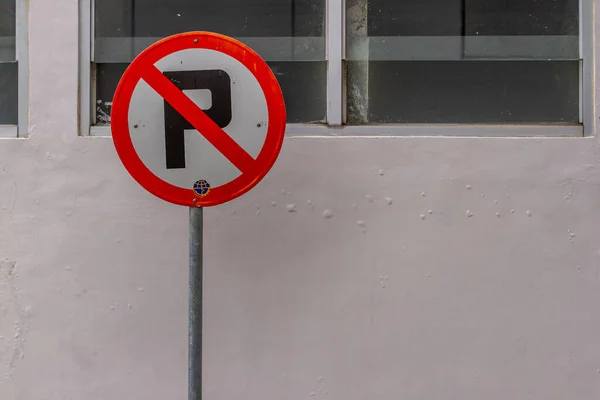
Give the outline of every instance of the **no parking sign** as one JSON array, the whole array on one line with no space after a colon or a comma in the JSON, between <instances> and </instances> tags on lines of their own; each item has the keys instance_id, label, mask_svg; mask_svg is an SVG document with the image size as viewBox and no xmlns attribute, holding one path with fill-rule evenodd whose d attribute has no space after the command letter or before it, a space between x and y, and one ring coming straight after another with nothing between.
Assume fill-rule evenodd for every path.
<instances>
[{"instance_id":1,"label":"no parking sign","mask_svg":"<svg viewBox=\"0 0 600 400\"><path fill-rule=\"evenodd\" d=\"M219 34L204 32L190 32L169 37L152 45L141 53L130 65L119 82L113 101L111 124L114 144L122 162L133 178L148 191L169 202L190 207L189 316L189 355L188 360L189 380L189 400L200 400L202 396L202 321L203 207L221 204L236 198L253 188L268 172L276 161L282 145L286 122L285 105L279 84L267 64L252 50L240 42Z\"/></svg>"},{"instance_id":2,"label":"no parking sign","mask_svg":"<svg viewBox=\"0 0 600 400\"><path fill-rule=\"evenodd\" d=\"M117 88L113 101L111 124L114 143L121 161L135 180L152 194L172 203L194 207L214 206L231 200L249 191L268 173L278 157L284 137L286 118L285 105L279 84L265 61L246 45L226 36L205 32L190 32L169 37L154 44L142 52L126 70Z\"/></svg>"}]
</instances>

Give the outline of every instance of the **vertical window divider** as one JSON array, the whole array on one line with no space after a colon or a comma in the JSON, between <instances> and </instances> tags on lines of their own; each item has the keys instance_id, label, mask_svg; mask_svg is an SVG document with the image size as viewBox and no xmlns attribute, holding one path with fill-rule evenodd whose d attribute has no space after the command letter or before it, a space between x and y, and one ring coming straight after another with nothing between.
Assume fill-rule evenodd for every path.
<instances>
[{"instance_id":1,"label":"vertical window divider","mask_svg":"<svg viewBox=\"0 0 600 400\"><path fill-rule=\"evenodd\" d=\"M579 33L581 69L580 104L580 114L583 125L584 136L591 136L595 133L594 102L594 70L595 66L594 61L593 36L594 16L594 2L590 0L579 0L579 16L580 26Z\"/></svg>"},{"instance_id":2,"label":"vertical window divider","mask_svg":"<svg viewBox=\"0 0 600 400\"><path fill-rule=\"evenodd\" d=\"M584 97L583 93L584 87L584 65L585 61L584 50L584 41L583 37L584 25L584 20L583 22L584 14L582 8L582 0L578 0L578 5L579 12L578 19L579 23L578 30L579 39L578 41L579 47L578 51L579 57L579 122L582 123L584 122L584 103L583 105Z\"/></svg>"},{"instance_id":3,"label":"vertical window divider","mask_svg":"<svg viewBox=\"0 0 600 400\"><path fill-rule=\"evenodd\" d=\"M29 40L28 29L28 19L29 21L28 9L29 1L25 0L17 0L16 15L16 59L18 63L18 118L17 137L26 137L28 133L29 119L29 57L28 44Z\"/></svg>"},{"instance_id":4,"label":"vertical window divider","mask_svg":"<svg viewBox=\"0 0 600 400\"><path fill-rule=\"evenodd\" d=\"M92 17L93 0L80 0L79 3L79 52L80 50L79 62L79 135L84 136L89 136L91 128L91 108L92 104L91 89L91 67L93 50L92 43L93 22Z\"/></svg>"},{"instance_id":5,"label":"vertical window divider","mask_svg":"<svg viewBox=\"0 0 600 400\"><path fill-rule=\"evenodd\" d=\"M344 26L344 0L327 0L326 16L326 49L327 71L327 124L331 126L338 126L342 125L343 117L343 66L344 42L345 31Z\"/></svg>"}]
</instances>

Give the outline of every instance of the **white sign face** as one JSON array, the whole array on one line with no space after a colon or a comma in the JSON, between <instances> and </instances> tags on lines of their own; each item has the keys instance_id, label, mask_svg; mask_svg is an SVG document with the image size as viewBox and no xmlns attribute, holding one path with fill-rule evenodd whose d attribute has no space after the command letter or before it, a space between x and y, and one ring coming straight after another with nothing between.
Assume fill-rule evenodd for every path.
<instances>
[{"instance_id":1,"label":"white sign face","mask_svg":"<svg viewBox=\"0 0 600 400\"><path fill-rule=\"evenodd\" d=\"M186 49L171 54L157 62L155 66L163 73L253 158L257 158L265 142L268 128L268 110L265 96L258 82L247 68L234 58L214 50L204 49ZM240 176L242 172L183 117L176 111L142 78L133 91L129 112L128 125L134 148L142 161L153 174L174 186L189 189L200 179L206 180L214 188L227 184Z\"/></svg>"}]
</instances>

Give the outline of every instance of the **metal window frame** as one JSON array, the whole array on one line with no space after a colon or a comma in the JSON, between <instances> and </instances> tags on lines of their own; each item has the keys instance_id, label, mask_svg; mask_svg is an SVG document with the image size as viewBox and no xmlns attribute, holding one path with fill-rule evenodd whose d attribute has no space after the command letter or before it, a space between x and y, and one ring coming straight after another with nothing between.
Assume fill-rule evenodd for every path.
<instances>
[{"instance_id":1,"label":"metal window frame","mask_svg":"<svg viewBox=\"0 0 600 400\"><path fill-rule=\"evenodd\" d=\"M79 0L79 7L79 83L78 94L79 136L90 136L93 128L91 123L92 95L92 81L91 77L92 69L92 61L93 47L92 32L94 24L92 17L93 4L92 0ZM110 127L108 133L106 136L110 136Z\"/></svg>"},{"instance_id":2,"label":"metal window frame","mask_svg":"<svg viewBox=\"0 0 600 400\"><path fill-rule=\"evenodd\" d=\"M29 49L28 29L29 15L28 11L29 7L29 1L25 0L16 0L16 57L18 74L17 83L18 97L17 112L18 114L17 125L0 125L0 138L23 138L27 136L29 124Z\"/></svg>"},{"instance_id":3,"label":"metal window frame","mask_svg":"<svg viewBox=\"0 0 600 400\"><path fill-rule=\"evenodd\" d=\"M595 68L593 46L594 1L580 0L580 61L582 69L580 87L580 124L408 124L384 124L344 125L346 108L345 99L346 84L344 70L344 61L346 57L346 0L327 0L326 15L327 105L327 124L288 124L286 136L362 136L366 137L379 136L414 136L473 137L574 137L593 136L595 132L594 104L593 100ZM94 22L93 18L94 0L80 0L80 57L79 120L80 136L111 136L110 125L92 125L94 104L95 79L93 77L93 36Z\"/></svg>"},{"instance_id":4,"label":"metal window frame","mask_svg":"<svg viewBox=\"0 0 600 400\"><path fill-rule=\"evenodd\" d=\"M580 106L580 121L583 125L583 136L587 137L595 135L596 129L594 113L595 109L594 104L594 88L596 67L594 60L594 25L595 1L589 0L579 0L580 20L580 27L579 31L580 39L580 61L581 65Z\"/></svg>"},{"instance_id":5,"label":"metal window frame","mask_svg":"<svg viewBox=\"0 0 600 400\"><path fill-rule=\"evenodd\" d=\"M341 126L344 121L344 84L343 61L345 46L345 0L327 0L326 11L326 38L327 82L326 101L327 107L326 111L327 119L328 126Z\"/></svg>"}]
</instances>

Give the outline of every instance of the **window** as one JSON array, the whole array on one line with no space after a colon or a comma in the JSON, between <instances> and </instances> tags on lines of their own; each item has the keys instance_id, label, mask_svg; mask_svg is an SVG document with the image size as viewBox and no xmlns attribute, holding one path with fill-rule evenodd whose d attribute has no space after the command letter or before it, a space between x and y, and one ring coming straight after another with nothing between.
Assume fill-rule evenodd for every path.
<instances>
[{"instance_id":1,"label":"window","mask_svg":"<svg viewBox=\"0 0 600 400\"><path fill-rule=\"evenodd\" d=\"M0 125L16 125L18 121L17 106L17 94L18 90L17 81L18 72L16 58L16 5L15 0L0 0L0 101Z\"/></svg>"},{"instance_id":2,"label":"window","mask_svg":"<svg viewBox=\"0 0 600 400\"><path fill-rule=\"evenodd\" d=\"M233 0L211 1L183 0L103 0L94 2L93 52L92 57L95 94L92 123L96 125L110 124L111 101L121 76L134 57L151 44L164 37L181 32L197 30L218 32L241 40L258 52L268 63L279 80L288 107L288 121L292 123L326 122L326 74L324 26L325 22L325 0Z\"/></svg>"},{"instance_id":3,"label":"window","mask_svg":"<svg viewBox=\"0 0 600 400\"><path fill-rule=\"evenodd\" d=\"M20 130L23 137L27 131L27 121L26 80L25 76L27 68L27 64L25 2L21 0L0 0L0 137L16 137Z\"/></svg>"},{"instance_id":4,"label":"window","mask_svg":"<svg viewBox=\"0 0 600 400\"><path fill-rule=\"evenodd\" d=\"M348 98L348 120L352 123L507 123L515 124L538 123L565 123L576 124L580 122L580 93L579 0L424 0L416 1L372 0L349 0L348 5L348 82L352 89Z\"/></svg>"},{"instance_id":5,"label":"window","mask_svg":"<svg viewBox=\"0 0 600 400\"><path fill-rule=\"evenodd\" d=\"M118 81L132 59L150 44L168 35L193 30L213 31L237 38L252 47L270 64L282 87L288 111L288 121L296 132L318 133L337 132L356 134L368 133L415 134L407 127L440 126L439 132L456 132L450 125L460 124L460 130L473 126L481 132L492 126L520 129L535 135L582 135L584 125L592 125L591 2L580 0L226 0L219 1L176 0L84 0L83 18L91 23L90 30L84 29L84 45L92 44L89 59L82 59L84 75L82 95L92 101L89 119L82 118L82 129L110 124L111 101Z\"/></svg>"}]
</instances>

